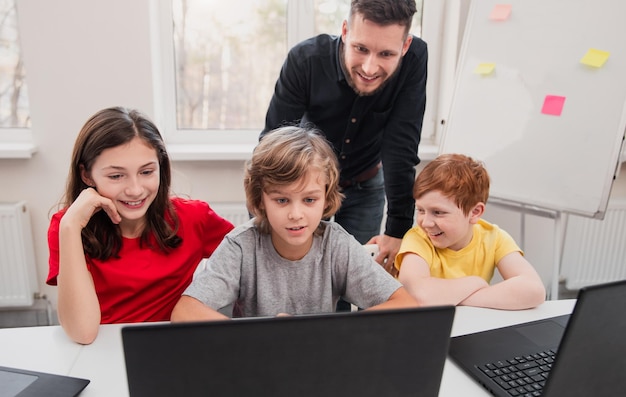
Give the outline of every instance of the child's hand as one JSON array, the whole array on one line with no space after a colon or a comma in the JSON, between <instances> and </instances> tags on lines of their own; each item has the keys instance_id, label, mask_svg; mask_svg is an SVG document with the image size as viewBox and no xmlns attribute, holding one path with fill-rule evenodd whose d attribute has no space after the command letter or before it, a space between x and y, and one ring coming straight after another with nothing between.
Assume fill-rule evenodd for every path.
<instances>
[{"instance_id":1,"label":"child's hand","mask_svg":"<svg viewBox=\"0 0 626 397\"><path fill-rule=\"evenodd\" d=\"M93 188L84 189L70 206L61 220L62 223L67 223L71 225L79 225L81 229L85 227L93 215L100 210L104 210L107 214L113 223L118 224L121 222L121 218L112 200L102 196Z\"/></svg>"},{"instance_id":2,"label":"child's hand","mask_svg":"<svg viewBox=\"0 0 626 397\"><path fill-rule=\"evenodd\" d=\"M286 317L291 316L291 314L285 313L279 313L275 316L278 317Z\"/></svg>"}]
</instances>

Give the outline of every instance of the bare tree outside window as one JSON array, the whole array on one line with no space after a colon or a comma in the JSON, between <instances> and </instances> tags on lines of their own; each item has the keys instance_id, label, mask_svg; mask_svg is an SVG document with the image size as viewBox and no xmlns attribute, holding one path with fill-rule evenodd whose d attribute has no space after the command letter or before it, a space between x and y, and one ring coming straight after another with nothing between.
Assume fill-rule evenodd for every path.
<instances>
[{"instance_id":1,"label":"bare tree outside window","mask_svg":"<svg viewBox=\"0 0 626 397\"><path fill-rule=\"evenodd\" d=\"M0 0L0 128L30 128L29 106L26 87L25 74L19 44L15 0Z\"/></svg>"},{"instance_id":2,"label":"bare tree outside window","mask_svg":"<svg viewBox=\"0 0 626 397\"><path fill-rule=\"evenodd\" d=\"M178 129L255 129L260 131L263 127L266 108L273 92L274 85L287 50L287 0L265 0L261 1L239 0L173 0L175 61L176 67L177 125Z\"/></svg>"},{"instance_id":3,"label":"bare tree outside window","mask_svg":"<svg viewBox=\"0 0 626 397\"><path fill-rule=\"evenodd\" d=\"M176 78L177 129L182 130L188 129L209 130L238 130L251 129L260 131L264 126L265 113L273 92L275 83L287 52L288 0L173 0L173 17ZM342 21L348 16L350 0L313 0L313 16L315 23L315 33L340 34ZM422 0L417 0L418 8L411 31L414 35L421 36Z\"/></svg>"}]
</instances>

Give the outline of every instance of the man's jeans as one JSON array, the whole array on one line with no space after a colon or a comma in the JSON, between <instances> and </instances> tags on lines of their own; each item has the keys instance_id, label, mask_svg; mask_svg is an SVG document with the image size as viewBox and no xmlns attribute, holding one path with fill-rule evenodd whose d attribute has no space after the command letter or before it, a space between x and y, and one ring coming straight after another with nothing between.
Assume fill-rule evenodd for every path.
<instances>
[{"instance_id":1,"label":"man's jeans","mask_svg":"<svg viewBox=\"0 0 626 397\"><path fill-rule=\"evenodd\" d=\"M384 180L382 167L375 177L363 182L357 183L342 190L346 197L345 197L339 210L335 215L334 220L338 223L358 240L361 244L365 244L372 237L380 234L385 202Z\"/></svg>"},{"instance_id":2,"label":"man's jeans","mask_svg":"<svg viewBox=\"0 0 626 397\"><path fill-rule=\"evenodd\" d=\"M367 243L372 237L380 234L385 202L384 180L382 167L375 177L343 189L345 196L340 209L335 215L334 220L342 226L347 232L351 234L362 244ZM350 311L351 307L349 303L340 298L337 304L337 311Z\"/></svg>"}]
</instances>

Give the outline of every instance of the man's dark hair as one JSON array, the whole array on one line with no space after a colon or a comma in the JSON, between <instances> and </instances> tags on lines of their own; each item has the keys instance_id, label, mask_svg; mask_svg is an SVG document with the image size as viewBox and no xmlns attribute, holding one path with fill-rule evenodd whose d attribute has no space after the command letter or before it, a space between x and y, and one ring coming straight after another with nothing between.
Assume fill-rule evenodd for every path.
<instances>
[{"instance_id":1,"label":"man's dark hair","mask_svg":"<svg viewBox=\"0 0 626 397\"><path fill-rule=\"evenodd\" d=\"M405 27L405 32L407 35L411 27L413 16L417 10L415 0L351 0L350 19L356 14L360 14L365 19L383 26L397 24Z\"/></svg>"}]
</instances>

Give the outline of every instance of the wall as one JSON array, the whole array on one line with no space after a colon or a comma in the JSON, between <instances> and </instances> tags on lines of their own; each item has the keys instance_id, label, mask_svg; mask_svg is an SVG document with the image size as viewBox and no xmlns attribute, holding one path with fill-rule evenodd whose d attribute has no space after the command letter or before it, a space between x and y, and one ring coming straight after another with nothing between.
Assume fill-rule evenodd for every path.
<instances>
[{"instance_id":1,"label":"wall","mask_svg":"<svg viewBox=\"0 0 626 397\"><path fill-rule=\"evenodd\" d=\"M152 118L157 111L155 103L156 87L150 31L153 0L99 0L95 1L69 0L42 1L36 0L18 0L18 14L23 54L26 67L33 133L38 149L31 159L22 160L0 159L0 201L26 200L30 208L38 275L43 292L56 304L56 288L46 286L48 252L47 247L47 230L49 219L63 193L73 142L83 123L98 110L109 106L120 105L140 109ZM242 174L243 163L235 161L187 163L173 163L173 192L212 202L223 201L243 201Z\"/></svg>"},{"instance_id":2,"label":"wall","mask_svg":"<svg viewBox=\"0 0 626 397\"><path fill-rule=\"evenodd\" d=\"M121 105L138 108L152 117L159 111L155 104L157 80L153 67L153 46L150 35L150 16L154 0L57 0L53 1L17 0L22 44L27 69L33 133L39 149L32 159L24 160L12 160L0 159L0 201L27 200L31 211L38 274L42 291L56 303L56 288L45 286L48 256L46 235L50 214L62 195L74 140L80 128L87 118L99 109L114 105ZM214 161L210 162L174 162L173 192L211 202L243 201L242 174L242 161ZM552 259L552 237L551 220L533 217L527 220L526 254L546 278L550 276ZM519 214L488 206L486 218L510 230L514 237L518 238ZM626 197L626 170L622 169L613 192Z\"/></svg>"}]
</instances>

